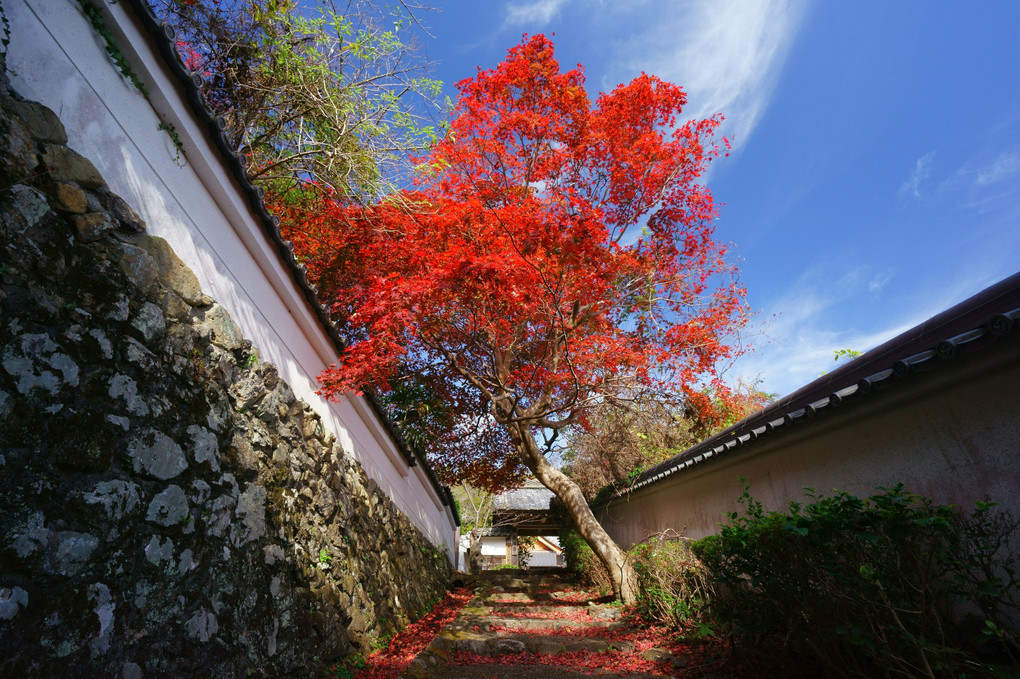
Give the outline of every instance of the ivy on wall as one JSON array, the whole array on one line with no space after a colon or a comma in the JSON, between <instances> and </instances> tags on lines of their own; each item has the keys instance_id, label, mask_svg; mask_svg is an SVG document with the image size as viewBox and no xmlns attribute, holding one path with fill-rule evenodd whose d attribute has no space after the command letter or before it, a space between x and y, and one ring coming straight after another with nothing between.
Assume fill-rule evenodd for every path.
<instances>
[{"instance_id":1,"label":"ivy on wall","mask_svg":"<svg viewBox=\"0 0 1020 679\"><path fill-rule=\"evenodd\" d=\"M103 39L106 52L123 77L127 80L144 96L148 99L149 89L141 80L137 73L131 67L114 35L106 28L105 21L98 7L89 0L77 0L83 12L98 35ZM175 149L174 162L183 168L183 144L173 124L162 120L156 128L167 133L171 140ZM5 33L2 43L6 53L6 46L9 41L9 25L0 5L0 18L3 22Z\"/></svg>"},{"instance_id":2,"label":"ivy on wall","mask_svg":"<svg viewBox=\"0 0 1020 679\"><path fill-rule=\"evenodd\" d=\"M96 32L104 41L107 53L122 75L137 89L144 95L148 95L149 90L130 66L114 36L106 29L104 20L98 8L88 0L78 0L80 6Z\"/></svg>"}]
</instances>

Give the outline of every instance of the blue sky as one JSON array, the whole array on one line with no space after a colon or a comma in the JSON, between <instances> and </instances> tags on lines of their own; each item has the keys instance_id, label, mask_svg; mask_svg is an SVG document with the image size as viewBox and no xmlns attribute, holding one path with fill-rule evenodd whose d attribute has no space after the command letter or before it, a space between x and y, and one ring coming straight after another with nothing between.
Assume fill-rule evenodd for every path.
<instances>
[{"instance_id":1,"label":"blue sky","mask_svg":"<svg viewBox=\"0 0 1020 679\"><path fill-rule=\"evenodd\" d=\"M691 118L722 112L734 152L716 163L707 181L721 207L716 238L732 244L755 316L750 338L759 348L730 367L729 378L761 379L765 390L785 395L833 367L836 348L868 349L1020 269L1020 6L1019 2L735 0L439 0L439 11L420 16L434 37L423 39L451 98L455 98L455 82L498 63L523 34L552 33L562 67L584 64L591 96L646 71L677 83L688 91Z\"/></svg>"}]
</instances>

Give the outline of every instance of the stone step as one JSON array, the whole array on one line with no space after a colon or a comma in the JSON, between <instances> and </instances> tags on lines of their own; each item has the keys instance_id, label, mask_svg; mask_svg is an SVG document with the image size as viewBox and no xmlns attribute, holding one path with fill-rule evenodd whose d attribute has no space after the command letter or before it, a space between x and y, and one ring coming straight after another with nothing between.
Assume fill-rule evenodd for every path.
<instances>
[{"instance_id":1,"label":"stone step","mask_svg":"<svg viewBox=\"0 0 1020 679\"><path fill-rule=\"evenodd\" d=\"M611 620L586 619L582 620L551 618L535 618L501 617L489 615L462 616L449 625L450 629L457 631L475 631L476 627L479 631L488 632L493 627L523 628L528 630L541 629L580 629L597 628L611 631L625 627L624 623Z\"/></svg>"},{"instance_id":2,"label":"stone step","mask_svg":"<svg viewBox=\"0 0 1020 679\"><path fill-rule=\"evenodd\" d=\"M503 576L487 576L483 574L478 576L477 582L480 586L495 585L509 587L525 588L546 586L551 587L569 587L575 583L575 579L550 575L523 576L519 575Z\"/></svg>"},{"instance_id":3,"label":"stone step","mask_svg":"<svg viewBox=\"0 0 1020 679\"><path fill-rule=\"evenodd\" d=\"M615 606L611 606L596 604L573 604L569 603L555 604L541 604L521 602L502 603L479 600L474 600L464 610L465 614L475 615L484 614L511 616L522 615L529 617L539 617L552 615L563 616L586 614L593 619L604 620L616 620L622 618L622 608Z\"/></svg>"},{"instance_id":4,"label":"stone step","mask_svg":"<svg viewBox=\"0 0 1020 679\"><path fill-rule=\"evenodd\" d=\"M492 677L535 679L571 679L594 676L610 679L620 676L638 677L653 676L638 673L623 675L606 670L590 672L556 667L556 656L565 653L599 653L610 651L633 652L633 642L605 638L611 633L626 627L620 607L606 604L605 599L577 588L576 583L548 574L501 575L481 576L476 584L476 596L412 663L401 676L406 679L488 679ZM491 659L492 663L458 666L454 657L460 651ZM536 663L537 656L548 657L549 665Z\"/></svg>"},{"instance_id":5,"label":"stone step","mask_svg":"<svg viewBox=\"0 0 1020 679\"><path fill-rule=\"evenodd\" d=\"M581 591L573 590L537 591L510 591L503 589L479 589L477 598L484 601L529 603L538 602L562 602L566 604L584 604L605 602L603 597Z\"/></svg>"},{"instance_id":6,"label":"stone step","mask_svg":"<svg viewBox=\"0 0 1020 679\"><path fill-rule=\"evenodd\" d=\"M518 679L620 679L624 677L628 679L662 679L661 675L629 672L621 674L605 671L577 671L551 665L535 664L517 664L510 666L499 664L478 664L474 665L442 667L442 674L431 674L427 672L420 674L403 674L408 679L422 679L433 676L445 679L490 679L494 677L511 677Z\"/></svg>"},{"instance_id":7,"label":"stone step","mask_svg":"<svg viewBox=\"0 0 1020 679\"><path fill-rule=\"evenodd\" d=\"M457 619L469 619L475 624L484 619L517 620L528 620L564 623L575 626L584 624L607 623L618 621L622 616L622 610L617 607L591 606L544 606L484 605L479 604L466 606Z\"/></svg>"},{"instance_id":8,"label":"stone step","mask_svg":"<svg viewBox=\"0 0 1020 679\"><path fill-rule=\"evenodd\" d=\"M430 647L435 652L446 652L462 651L484 656L518 655L525 653L533 653L539 655L553 655L583 651L598 652L614 649L624 651L633 651L633 644L628 641L609 640L598 636L531 634L523 633L455 631L448 628L438 635Z\"/></svg>"},{"instance_id":9,"label":"stone step","mask_svg":"<svg viewBox=\"0 0 1020 679\"><path fill-rule=\"evenodd\" d=\"M543 592L548 592L554 590L568 590L568 587L544 584L524 585L507 583L503 584L497 583L486 583L488 584L479 585L478 590L488 592L515 592L520 593Z\"/></svg>"}]
</instances>

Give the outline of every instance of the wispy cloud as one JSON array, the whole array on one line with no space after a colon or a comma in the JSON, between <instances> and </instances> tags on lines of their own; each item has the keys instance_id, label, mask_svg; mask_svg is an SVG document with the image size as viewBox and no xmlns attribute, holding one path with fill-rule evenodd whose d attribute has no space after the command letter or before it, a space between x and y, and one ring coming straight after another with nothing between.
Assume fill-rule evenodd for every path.
<instances>
[{"instance_id":1,"label":"wispy cloud","mask_svg":"<svg viewBox=\"0 0 1020 679\"><path fill-rule=\"evenodd\" d=\"M980 214L1005 208L1015 215L1017 203L1016 197L1020 190L1020 149L1014 148L996 151L995 155L984 153L970 159L942 181L937 190L946 197L955 201L959 206Z\"/></svg>"},{"instance_id":2,"label":"wispy cloud","mask_svg":"<svg viewBox=\"0 0 1020 679\"><path fill-rule=\"evenodd\" d=\"M933 287L927 286L913 297L892 305L881 297L874 288L893 278L894 271L878 271L866 266L851 269L834 279L831 266L818 266L805 272L766 306L778 314L765 330L756 350L739 358L726 375L733 385L739 380L750 382L761 379L763 389L781 396L789 394L836 367L834 351L847 348L864 352L877 346L956 304L998 280L997 272L990 273L985 263L974 263ZM848 319L856 313L860 326Z\"/></svg>"},{"instance_id":3,"label":"wispy cloud","mask_svg":"<svg viewBox=\"0 0 1020 679\"><path fill-rule=\"evenodd\" d=\"M1001 151L994 160L972 161L957 170L946 182L946 187L981 188L1000 183L1020 173L1020 151L1015 150Z\"/></svg>"},{"instance_id":4,"label":"wispy cloud","mask_svg":"<svg viewBox=\"0 0 1020 679\"><path fill-rule=\"evenodd\" d=\"M540 28L549 23L569 0L534 0L533 2L519 3L511 3L507 5L505 24L515 26L526 26Z\"/></svg>"},{"instance_id":5,"label":"wispy cloud","mask_svg":"<svg viewBox=\"0 0 1020 679\"><path fill-rule=\"evenodd\" d=\"M1020 169L1020 153L1014 152L1007 152L1000 155L997 159L987 166L981 167L976 170L976 174L975 183L979 185L987 185L1000 182L1016 174Z\"/></svg>"},{"instance_id":6,"label":"wispy cloud","mask_svg":"<svg viewBox=\"0 0 1020 679\"><path fill-rule=\"evenodd\" d=\"M907 179L900 187L897 195L901 197L907 197L917 199L922 198L921 189L921 184L930 176L933 162L936 152L932 151L921 157L916 161L915 166Z\"/></svg>"},{"instance_id":7,"label":"wispy cloud","mask_svg":"<svg viewBox=\"0 0 1020 679\"><path fill-rule=\"evenodd\" d=\"M881 272L870 279L867 284L867 288L869 293L875 294L879 293L894 276L894 272L890 270L890 271Z\"/></svg>"},{"instance_id":8,"label":"wispy cloud","mask_svg":"<svg viewBox=\"0 0 1020 679\"><path fill-rule=\"evenodd\" d=\"M833 278L831 268L820 266L804 272L789 288L767 305L778 314L764 331L764 336L755 351L739 359L730 373L734 380L741 379L748 382L761 378L764 390L784 395L792 392L834 368L835 351L844 348L866 351L919 323L940 309L925 307L904 318L891 313L889 320L877 320L864 329L853 326L842 312L849 305L875 307L876 315L885 316L878 295L882 288L895 274L890 270L880 271L864 266L847 270L837 278Z\"/></svg>"},{"instance_id":9,"label":"wispy cloud","mask_svg":"<svg viewBox=\"0 0 1020 679\"><path fill-rule=\"evenodd\" d=\"M617 45L616 65L611 74L623 82L642 70L681 85L688 93L687 116L703 119L721 112L727 119L723 131L737 147L747 142L757 122L766 109L807 5L803 0L695 0L691 2L649 3L641 8L649 17L648 28Z\"/></svg>"}]
</instances>

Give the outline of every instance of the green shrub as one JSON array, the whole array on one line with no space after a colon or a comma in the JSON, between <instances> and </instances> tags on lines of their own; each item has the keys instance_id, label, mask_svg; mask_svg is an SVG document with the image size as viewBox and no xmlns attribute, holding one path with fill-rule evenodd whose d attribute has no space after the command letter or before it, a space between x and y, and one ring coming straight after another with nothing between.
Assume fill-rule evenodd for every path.
<instances>
[{"instance_id":1,"label":"green shrub","mask_svg":"<svg viewBox=\"0 0 1020 679\"><path fill-rule=\"evenodd\" d=\"M698 637L712 634L704 614L704 609L711 597L712 585L705 567L692 551L691 541L670 530L632 548L631 553L639 577L641 590L638 601L638 609L644 616Z\"/></svg>"},{"instance_id":2,"label":"green shrub","mask_svg":"<svg viewBox=\"0 0 1020 679\"><path fill-rule=\"evenodd\" d=\"M518 546L518 562L521 568L528 568L532 554L537 542L536 538L532 536L518 536L517 540Z\"/></svg>"},{"instance_id":3,"label":"green shrub","mask_svg":"<svg viewBox=\"0 0 1020 679\"><path fill-rule=\"evenodd\" d=\"M575 530L568 530L559 535L560 546L563 551L568 569L577 575L579 581L581 585L595 588L602 592L613 592L612 580L604 565L583 538Z\"/></svg>"},{"instance_id":4,"label":"green shrub","mask_svg":"<svg viewBox=\"0 0 1020 679\"><path fill-rule=\"evenodd\" d=\"M739 640L751 642L776 633L810 648L836 676L888 677L994 676L999 671L976 655L978 650L998 652L997 662L1016 663L1017 636L1009 622L1018 620L1016 562L1007 542L1018 524L1006 513L994 512L990 503L981 503L972 515L906 492L901 485L863 500L843 492L827 498L809 492L810 504L791 503L787 513L765 512L746 487L740 499L745 513L732 513L720 534L695 542L693 550L709 569L717 593L709 608L712 616Z\"/></svg>"}]
</instances>

